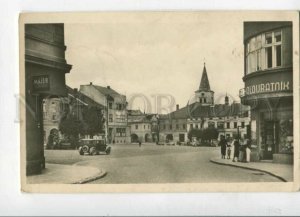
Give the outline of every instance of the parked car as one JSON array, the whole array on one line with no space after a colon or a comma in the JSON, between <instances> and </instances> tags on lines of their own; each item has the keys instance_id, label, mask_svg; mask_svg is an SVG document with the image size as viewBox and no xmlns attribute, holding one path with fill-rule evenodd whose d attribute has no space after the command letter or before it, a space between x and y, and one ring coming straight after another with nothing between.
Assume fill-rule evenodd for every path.
<instances>
[{"instance_id":1,"label":"parked car","mask_svg":"<svg viewBox=\"0 0 300 217\"><path fill-rule=\"evenodd\" d=\"M111 150L111 147L106 145L106 143L104 139L81 139L79 142L79 148L78 150L80 155L86 155L84 154L93 155L97 155L102 153L105 154L110 154Z\"/></svg>"},{"instance_id":2,"label":"parked car","mask_svg":"<svg viewBox=\"0 0 300 217\"><path fill-rule=\"evenodd\" d=\"M191 142L191 145L195 147L198 146L200 146L200 142L197 140L195 140Z\"/></svg>"}]
</instances>

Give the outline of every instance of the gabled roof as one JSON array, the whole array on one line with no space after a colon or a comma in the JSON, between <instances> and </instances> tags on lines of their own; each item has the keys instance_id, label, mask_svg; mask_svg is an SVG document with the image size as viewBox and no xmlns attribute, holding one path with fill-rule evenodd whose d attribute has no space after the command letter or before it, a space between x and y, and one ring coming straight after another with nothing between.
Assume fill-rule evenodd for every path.
<instances>
[{"instance_id":1,"label":"gabled roof","mask_svg":"<svg viewBox=\"0 0 300 217\"><path fill-rule=\"evenodd\" d=\"M89 97L79 91L72 88L66 85L67 91L69 96L75 99L75 97L77 101L81 104L87 106L87 105L91 106L91 105L103 107L104 106L100 104L95 101Z\"/></svg>"},{"instance_id":2,"label":"gabled roof","mask_svg":"<svg viewBox=\"0 0 300 217\"><path fill-rule=\"evenodd\" d=\"M199 91L210 91L210 86L207 73L206 68L204 63L204 66L201 79L199 87Z\"/></svg>"}]
</instances>

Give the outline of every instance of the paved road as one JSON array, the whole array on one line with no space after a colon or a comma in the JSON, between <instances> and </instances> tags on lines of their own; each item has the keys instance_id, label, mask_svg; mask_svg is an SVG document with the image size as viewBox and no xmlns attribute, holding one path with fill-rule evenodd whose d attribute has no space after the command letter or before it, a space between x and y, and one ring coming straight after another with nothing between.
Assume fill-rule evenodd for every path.
<instances>
[{"instance_id":1,"label":"paved road","mask_svg":"<svg viewBox=\"0 0 300 217\"><path fill-rule=\"evenodd\" d=\"M80 156L77 151L72 150L68 151L46 151L46 161L52 163L75 164L92 166L102 168L106 170L108 174L103 178L95 181L92 183L194 183L217 182L276 182L281 181L274 177L264 173L237 168L214 164L209 161L211 158L219 155L219 148L209 147L164 146L158 146L150 144L145 144L140 148L136 145L113 145L111 155L89 156Z\"/></svg>"}]
</instances>

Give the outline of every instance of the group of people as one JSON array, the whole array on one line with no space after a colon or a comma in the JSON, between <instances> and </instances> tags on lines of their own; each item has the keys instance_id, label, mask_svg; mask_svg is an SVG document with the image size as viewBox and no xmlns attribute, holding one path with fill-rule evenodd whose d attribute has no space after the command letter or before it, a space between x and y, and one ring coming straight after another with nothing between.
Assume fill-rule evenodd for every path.
<instances>
[{"instance_id":1,"label":"group of people","mask_svg":"<svg viewBox=\"0 0 300 217\"><path fill-rule=\"evenodd\" d=\"M250 162L251 144L250 140L249 139L245 139L240 145L240 140L239 142L238 138L234 138L232 142L231 143L226 140L225 138L226 137L222 135L220 140L219 145L221 148L221 155L222 159L225 159L227 154L227 159L231 159L231 151L233 147L233 160L231 161L235 162L237 161L240 162Z\"/></svg>"}]
</instances>

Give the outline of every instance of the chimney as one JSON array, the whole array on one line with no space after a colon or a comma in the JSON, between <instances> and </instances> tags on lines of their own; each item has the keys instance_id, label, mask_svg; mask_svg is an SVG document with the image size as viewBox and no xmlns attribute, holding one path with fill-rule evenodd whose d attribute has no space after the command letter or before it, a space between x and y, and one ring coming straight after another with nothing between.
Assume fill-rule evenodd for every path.
<instances>
[{"instance_id":1,"label":"chimney","mask_svg":"<svg viewBox=\"0 0 300 217\"><path fill-rule=\"evenodd\" d=\"M91 85L94 83L90 82L90 86Z\"/></svg>"},{"instance_id":2,"label":"chimney","mask_svg":"<svg viewBox=\"0 0 300 217\"><path fill-rule=\"evenodd\" d=\"M176 111L179 110L179 104L177 104L176 107Z\"/></svg>"},{"instance_id":3,"label":"chimney","mask_svg":"<svg viewBox=\"0 0 300 217\"><path fill-rule=\"evenodd\" d=\"M107 89L110 89L110 86L107 86Z\"/></svg>"}]
</instances>

